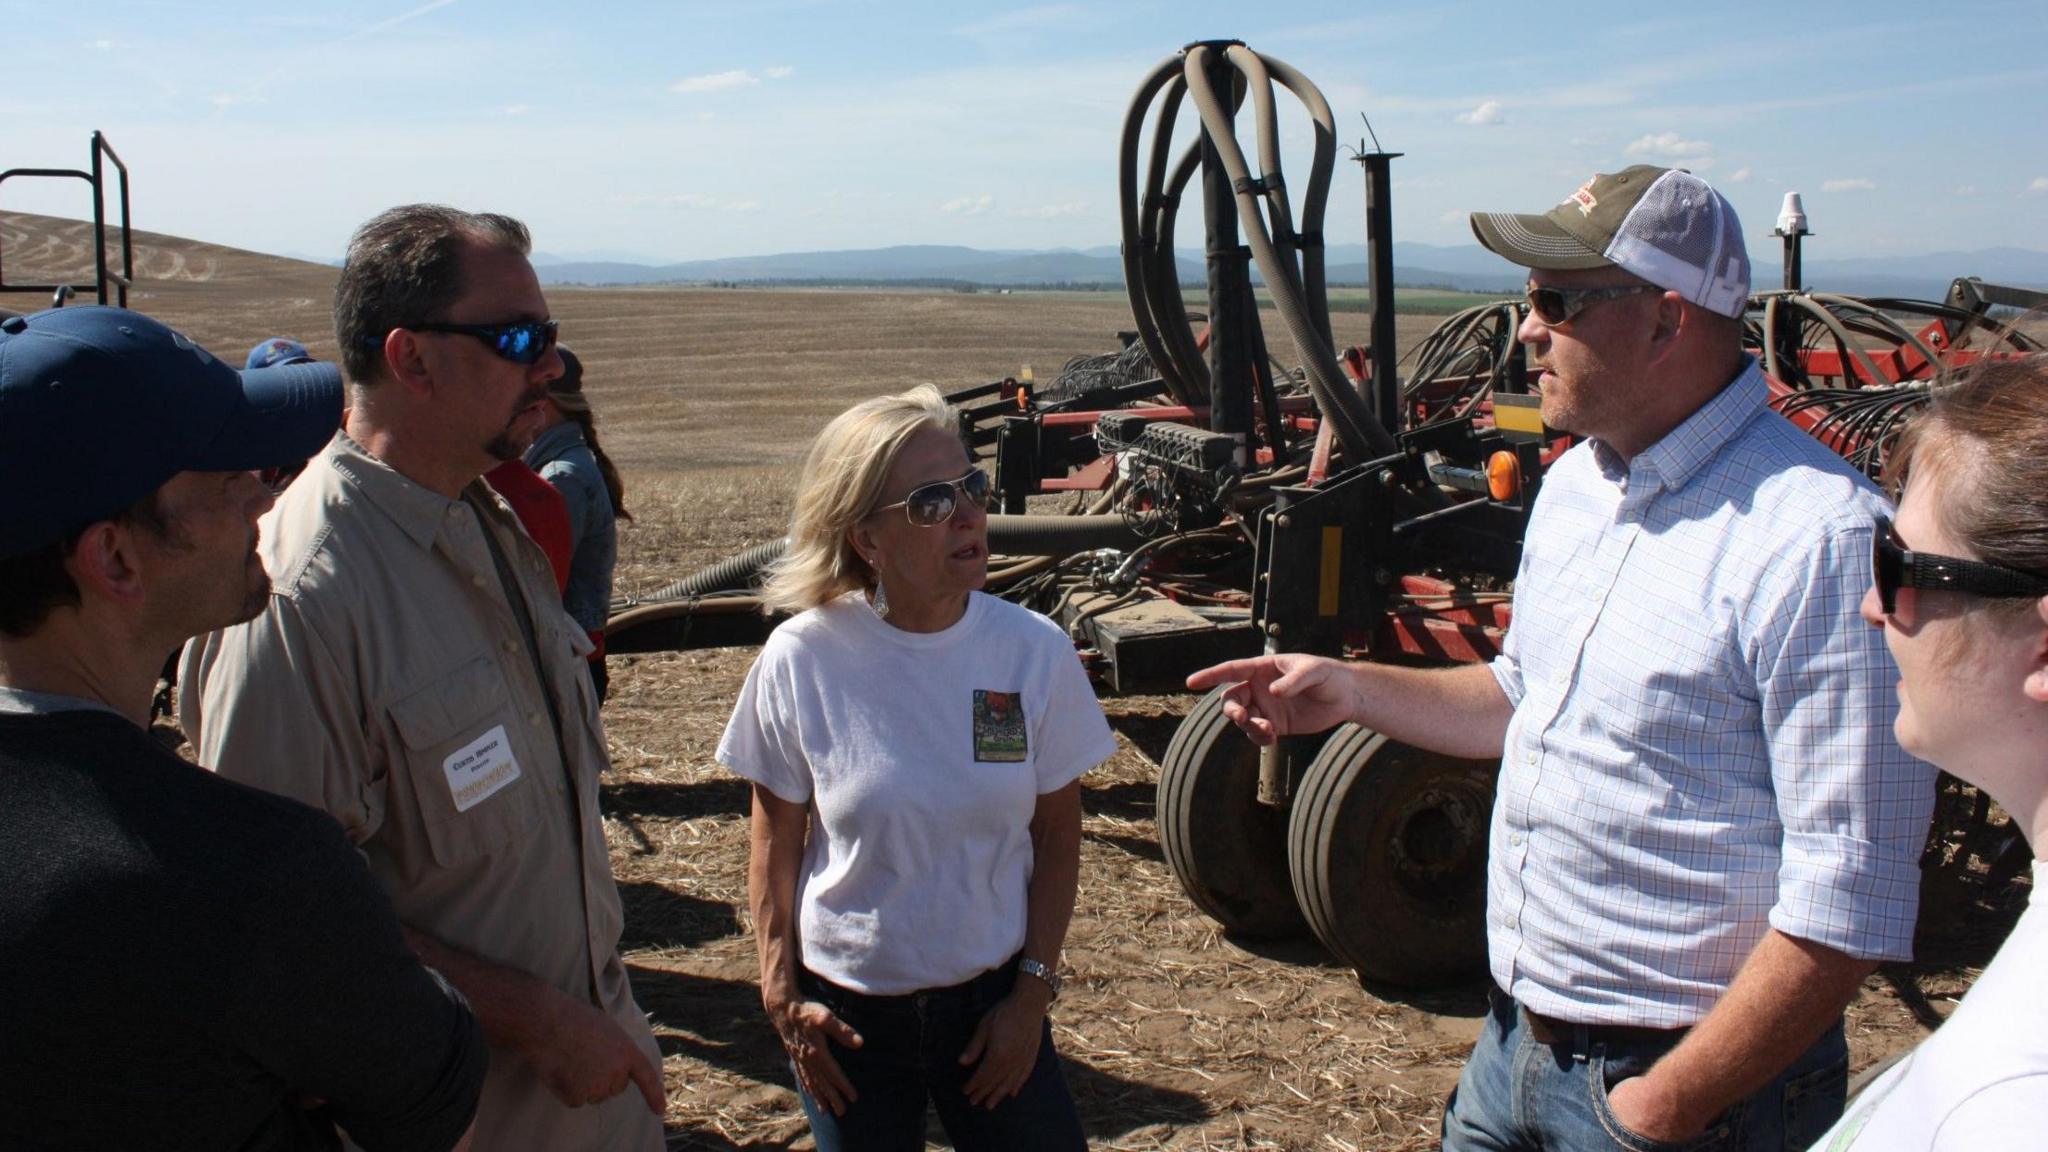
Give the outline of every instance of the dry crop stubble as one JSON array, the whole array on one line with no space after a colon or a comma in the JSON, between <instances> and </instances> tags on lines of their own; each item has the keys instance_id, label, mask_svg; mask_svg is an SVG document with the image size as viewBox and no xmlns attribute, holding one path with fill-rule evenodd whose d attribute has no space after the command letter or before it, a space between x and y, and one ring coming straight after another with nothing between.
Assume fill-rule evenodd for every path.
<instances>
[{"instance_id":1,"label":"dry crop stubble","mask_svg":"<svg viewBox=\"0 0 2048 1152\"><path fill-rule=\"evenodd\" d=\"M1152 812L1157 762L1189 697L1106 700L1120 749L1084 782L1083 883L1065 960L1071 979L1053 1020L1090 1136L1097 1148L1421 1149L1435 1146L1436 1115L1477 1029L1477 989L1419 998L1361 986L1308 941L1252 946L1228 940L1181 895L1160 857ZM1131 318L1119 299L1101 296L556 288L548 294L566 338L583 356L603 438L624 472L633 521L621 525L619 587L646 590L782 533L802 449L824 421L857 399L931 380L948 389L1006 376L1028 363L1047 382L1069 356L1112 351ZM614 766L603 787L606 830L627 913L625 948L638 994L662 1038L672 1148L810 1148L780 1049L761 1014L745 893L747 787L714 765L716 742L754 651L731 649L618 658L605 717ZM289 334L330 359L333 269L146 233L138 241L185 259L152 256L142 266L161 274L213 267L211 281L144 279L131 301L235 362L259 338ZM1911 1043L1972 980L1990 945L1980 940L1871 981L1850 1020L1857 1066ZM0 222L12 277L17 251L43 250L67 260L75 283L89 275L89 249L51 232L74 222L7 214ZM1340 342L1364 341L1368 317L1346 312L1333 317ZM1433 328L1436 317L1402 317L1404 348Z\"/></svg>"}]
</instances>

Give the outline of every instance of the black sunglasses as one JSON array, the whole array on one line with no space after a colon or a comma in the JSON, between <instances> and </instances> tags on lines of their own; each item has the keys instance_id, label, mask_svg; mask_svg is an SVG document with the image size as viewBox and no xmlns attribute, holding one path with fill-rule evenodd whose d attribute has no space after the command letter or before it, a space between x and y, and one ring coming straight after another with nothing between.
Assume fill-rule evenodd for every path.
<instances>
[{"instance_id":1,"label":"black sunglasses","mask_svg":"<svg viewBox=\"0 0 2048 1152\"><path fill-rule=\"evenodd\" d=\"M977 508L986 509L991 492L991 480L985 472L976 467L961 478L924 485L912 490L904 500L876 507L872 513L879 513L899 506L903 508L910 523L919 526L935 526L948 522L957 510L956 491L960 493Z\"/></svg>"},{"instance_id":2,"label":"black sunglasses","mask_svg":"<svg viewBox=\"0 0 2048 1152\"><path fill-rule=\"evenodd\" d=\"M1882 610L1887 616L1895 614L1896 595L1900 588L1952 591L1988 598L2030 598L2048 595L2048 577L1991 563L1911 551L1900 543L1890 518L1880 517L1876 522L1873 550L1874 581Z\"/></svg>"},{"instance_id":3,"label":"black sunglasses","mask_svg":"<svg viewBox=\"0 0 2048 1152\"><path fill-rule=\"evenodd\" d=\"M1645 293L1662 293L1663 289L1648 285L1626 286L1572 290L1538 286L1532 283L1525 286L1525 297L1531 311L1547 326L1555 327L1567 324L1580 313L1595 303Z\"/></svg>"},{"instance_id":4,"label":"black sunglasses","mask_svg":"<svg viewBox=\"0 0 2048 1152\"><path fill-rule=\"evenodd\" d=\"M481 340L500 358L522 365L532 365L541 360L557 341L558 322L551 321L521 321L495 325L442 323L417 323L399 326L414 331L462 334Z\"/></svg>"}]
</instances>

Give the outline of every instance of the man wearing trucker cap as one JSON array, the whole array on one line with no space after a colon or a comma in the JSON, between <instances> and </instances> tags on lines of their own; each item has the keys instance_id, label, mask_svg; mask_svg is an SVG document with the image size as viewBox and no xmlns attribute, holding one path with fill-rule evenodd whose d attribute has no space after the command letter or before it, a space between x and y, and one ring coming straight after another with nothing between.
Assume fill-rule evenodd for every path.
<instances>
[{"instance_id":1,"label":"man wearing trucker cap","mask_svg":"<svg viewBox=\"0 0 2048 1152\"><path fill-rule=\"evenodd\" d=\"M326 443L340 412L340 375L329 365L293 365L239 373L162 324L123 309L78 306L0 320L0 764L0 1034L0 1148L330 1149L340 1126L365 1150L463 1147L485 1073L484 1041L464 1002L409 952L389 901L333 820L309 807L221 779L173 755L146 732L152 690L166 654L190 636L250 618L266 603L269 580L256 550L256 519L272 499L252 471L298 462Z\"/></svg>"},{"instance_id":2,"label":"man wearing trucker cap","mask_svg":"<svg viewBox=\"0 0 2048 1152\"><path fill-rule=\"evenodd\" d=\"M1643 166L1595 176L1544 215L1475 214L1472 226L1487 248L1531 269L1522 328L1548 426L1581 438L1548 472L1528 528L1504 653L1490 665L1423 670L1284 655L1223 665L1190 678L1191 687L1236 681L1224 710L1259 741L1352 719L1401 740L1455 755L1503 759L1490 837L1487 923L1493 991L1490 1016L1444 1117L1445 1149L1804 1148L1840 1113L1847 1072L1841 1012L1878 960L1908 958L1917 906L1917 861L1932 803L1932 770L1901 753L1891 736L1893 667L1884 648L1856 618L1883 496L1837 456L1766 408L1767 382L1740 344L1750 269L1733 206L1691 173Z\"/></svg>"}]
</instances>

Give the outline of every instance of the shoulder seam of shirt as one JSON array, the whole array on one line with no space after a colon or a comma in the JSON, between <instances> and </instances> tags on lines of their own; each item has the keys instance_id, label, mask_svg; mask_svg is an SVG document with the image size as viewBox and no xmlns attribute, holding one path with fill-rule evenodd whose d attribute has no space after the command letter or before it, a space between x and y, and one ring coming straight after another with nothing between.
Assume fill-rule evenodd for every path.
<instances>
[{"instance_id":1,"label":"shoulder seam of shirt","mask_svg":"<svg viewBox=\"0 0 2048 1152\"><path fill-rule=\"evenodd\" d=\"M314 534L312 539L285 572L272 576L271 593L296 601L299 599L301 584L313 562L322 552L333 530L332 520L323 519Z\"/></svg>"}]
</instances>

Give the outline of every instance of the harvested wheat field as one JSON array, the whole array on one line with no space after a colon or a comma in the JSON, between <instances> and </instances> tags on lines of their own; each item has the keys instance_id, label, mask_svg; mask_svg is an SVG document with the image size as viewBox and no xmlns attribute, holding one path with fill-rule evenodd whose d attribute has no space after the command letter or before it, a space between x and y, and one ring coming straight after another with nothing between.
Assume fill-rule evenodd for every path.
<instances>
[{"instance_id":1,"label":"harvested wheat field","mask_svg":"<svg viewBox=\"0 0 2048 1152\"><path fill-rule=\"evenodd\" d=\"M1363 986L1309 940L1256 946L1227 939L1179 893L1154 839L1155 764L1192 697L1107 699L1120 752L1083 781L1086 818L1080 902L1064 955L1069 987L1054 1010L1054 1027L1091 1141L1098 1148L1420 1149L1434 1147L1438 1112L1477 1029L1484 996L1478 986L1422 996ZM1045 381L1071 356L1111 351L1130 316L1115 298L1063 295L555 289L548 293L565 338L582 356L605 444L624 470L632 521L622 526L620 590L648 589L780 533L797 460L811 433L852 400L928 380L953 389L1012 374L1027 363ZM625 949L641 1005L652 1014L666 1057L671 1148L810 1148L780 1049L760 1010L745 897L747 787L713 764L713 750L753 650L716 650L616 659L605 718L615 767L603 790L612 858L627 910ZM232 360L264 336L294 335L324 359L335 354L327 308L332 269L150 235L133 306L166 320ZM1920 962L1873 976L1851 1015L1851 1045L1859 1068L1912 1044L1948 1010L1992 951L2014 911L1950 905L1929 924ZM82 226L15 214L0 222L10 280L86 264ZM1335 316L1340 342L1363 342L1367 316ZM1431 329L1433 318L1403 318L1404 345ZM39 307L22 297L2 297L0 307Z\"/></svg>"}]
</instances>

